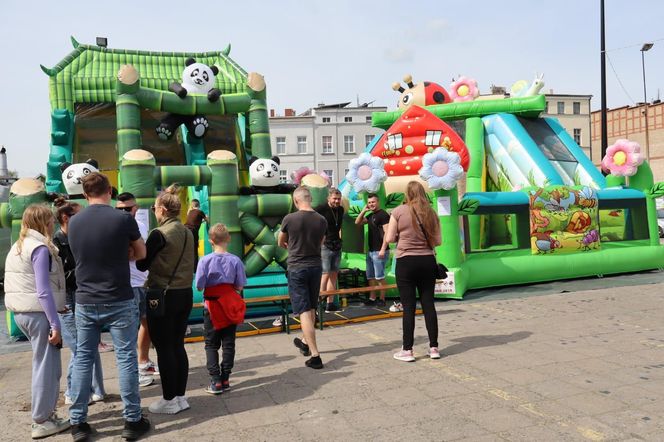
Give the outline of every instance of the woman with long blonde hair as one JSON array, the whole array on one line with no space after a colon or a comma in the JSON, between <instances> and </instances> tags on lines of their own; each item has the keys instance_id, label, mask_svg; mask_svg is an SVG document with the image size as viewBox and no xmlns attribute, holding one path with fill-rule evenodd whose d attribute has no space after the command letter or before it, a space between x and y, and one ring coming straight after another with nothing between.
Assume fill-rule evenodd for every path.
<instances>
[{"instance_id":1,"label":"woman with long blonde hair","mask_svg":"<svg viewBox=\"0 0 664 442\"><path fill-rule=\"evenodd\" d=\"M58 254L58 250L52 242L55 220L52 212L47 206L34 204L26 208L22 218L20 235L7 255L5 267L5 303L8 310L14 312L14 319L19 328L30 341L33 353L32 364L32 438L40 438L55 434L68 429L70 425L68 419L59 419L55 411L58 398L61 373L61 361L60 350L62 346L61 327L58 312L64 310L66 289L63 266Z\"/></svg>"},{"instance_id":2,"label":"woman with long blonde hair","mask_svg":"<svg viewBox=\"0 0 664 442\"><path fill-rule=\"evenodd\" d=\"M436 277L435 247L441 244L441 237L439 220L433 209L422 184L416 181L410 181L407 186L405 194L405 204L393 210L380 254L384 254L388 243L397 242L395 275L403 309L403 348L393 355L395 359L407 362L416 361L413 352L416 300L418 292L423 311L429 339L429 347L428 354L431 359L440 359L438 347L438 324L434 301L434 292Z\"/></svg>"}]
</instances>

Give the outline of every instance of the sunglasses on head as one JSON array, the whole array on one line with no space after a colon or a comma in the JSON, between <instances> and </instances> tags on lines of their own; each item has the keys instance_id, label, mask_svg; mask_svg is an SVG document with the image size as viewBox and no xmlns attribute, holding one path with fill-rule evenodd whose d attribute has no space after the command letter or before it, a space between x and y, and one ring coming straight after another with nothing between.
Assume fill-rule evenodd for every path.
<instances>
[{"instance_id":1,"label":"sunglasses on head","mask_svg":"<svg viewBox=\"0 0 664 442\"><path fill-rule=\"evenodd\" d=\"M122 210L126 212L131 212L134 206L129 206L131 207L116 207L117 210Z\"/></svg>"}]
</instances>

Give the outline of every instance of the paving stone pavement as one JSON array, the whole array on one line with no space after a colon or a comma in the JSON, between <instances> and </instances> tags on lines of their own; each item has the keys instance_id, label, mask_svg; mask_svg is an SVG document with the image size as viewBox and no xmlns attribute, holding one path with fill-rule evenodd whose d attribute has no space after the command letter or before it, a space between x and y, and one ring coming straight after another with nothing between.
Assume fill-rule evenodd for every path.
<instances>
[{"instance_id":1,"label":"paving stone pavement","mask_svg":"<svg viewBox=\"0 0 664 442\"><path fill-rule=\"evenodd\" d=\"M442 360L428 360L423 317L416 319L416 363L396 362L391 356L401 345L401 319L392 319L329 328L317 334L325 369L317 371L304 367L304 359L292 345L293 335L279 334L239 338L231 392L220 396L205 395L206 376L203 343L187 344L191 370L188 393L192 409L174 416L150 415L155 428L145 440L236 440L259 441L366 440L557 441L664 441L664 283L508 299L437 303ZM0 386L4 394L0 406L0 440L26 440L29 434L30 352L0 356ZM121 429L121 410L113 352L102 354L109 393L107 403L91 405L89 422L98 430L97 440L118 440ZM161 395L159 385L141 389L144 407ZM50 440L71 440L67 432Z\"/></svg>"}]
</instances>

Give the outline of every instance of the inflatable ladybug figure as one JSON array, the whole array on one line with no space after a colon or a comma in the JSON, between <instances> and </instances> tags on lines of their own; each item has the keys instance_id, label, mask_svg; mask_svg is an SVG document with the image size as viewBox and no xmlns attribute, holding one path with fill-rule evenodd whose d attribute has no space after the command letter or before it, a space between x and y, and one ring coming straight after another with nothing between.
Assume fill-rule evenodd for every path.
<instances>
[{"instance_id":1,"label":"inflatable ladybug figure","mask_svg":"<svg viewBox=\"0 0 664 442\"><path fill-rule=\"evenodd\" d=\"M406 109L413 105L422 107L432 105L450 103L453 101L445 88L436 83L426 81L416 84L413 83L411 74L406 74L403 80L409 88L405 88L398 82L393 83L392 89L401 93L397 105L399 109Z\"/></svg>"}]
</instances>

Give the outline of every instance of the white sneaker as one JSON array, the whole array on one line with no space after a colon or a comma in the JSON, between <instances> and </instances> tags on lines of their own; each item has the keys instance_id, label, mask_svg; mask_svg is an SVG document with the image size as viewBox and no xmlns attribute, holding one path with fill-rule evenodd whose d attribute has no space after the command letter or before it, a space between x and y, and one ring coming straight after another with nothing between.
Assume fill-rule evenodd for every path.
<instances>
[{"instance_id":1,"label":"white sneaker","mask_svg":"<svg viewBox=\"0 0 664 442\"><path fill-rule=\"evenodd\" d=\"M184 396L176 396L175 400L176 399L178 401L181 411L183 411L191 408L189 403L188 402L186 397Z\"/></svg>"},{"instance_id":2,"label":"white sneaker","mask_svg":"<svg viewBox=\"0 0 664 442\"><path fill-rule=\"evenodd\" d=\"M280 327L284 324L283 323L282 317L277 317L272 323L273 326L276 327Z\"/></svg>"},{"instance_id":3,"label":"white sneaker","mask_svg":"<svg viewBox=\"0 0 664 442\"><path fill-rule=\"evenodd\" d=\"M104 401L104 395L94 394L92 394L91 397L91 402L100 402Z\"/></svg>"},{"instance_id":4,"label":"white sneaker","mask_svg":"<svg viewBox=\"0 0 664 442\"><path fill-rule=\"evenodd\" d=\"M66 430L70 428L70 423L68 419L63 419L58 417L54 412L47 420L41 423L32 423L31 432L31 437L34 439L42 438L56 434Z\"/></svg>"},{"instance_id":5,"label":"white sneaker","mask_svg":"<svg viewBox=\"0 0 664 442\"><path fill-rule=\"evenodd\" d=\"M175 398L171 400L165 400L164 398L160 398L159 400L153 403L149 407L149 412L157 414L176 414L182 410L179 401Z\"/></svg>"},{"instance_id":6,"label":"white sneaker","mask_svg":"<svg viewBox=\"0 0 664 442\"><path fill-rule=\"evenodd\" d=\"M148 376L140 375L139 373L139 378L138 382L140 387L146 387L153 384L154 380L153 376Z\"/></svg>"},{"instance_id":7,"label":"white sneaker","mask_svg":"<svg viewBox=\"0 0 664 442\"><path fill-rule=\"evenodd\" d=\"M392 306L389 307L389 311L394 313L399 312L403 312L403 308L402 303L398 302L395 301Z\"/></svg>"},{"instance_id":8,"label":"white sneaker","mask_svg":"<svg viewBox=\"0 0 664 442\"><path fill-rule=\"evenodd\" d=\"M436 347L431 347L428 352L430 359L440 359L441 357L441 355L438 348Z\"/></svg>"},{"instance_id":9,"label":"white sneaker","mask_svg":"<svg viewBox=\"0 0 664 442\"><path fill-rule=\"evenodd\" d=\"M159 373L159 369L157 365L149 359L148 362L141 364L138 365L139 371L139 375L147 376L150 375L158 375Z\"/></svg>"},{"instance_id":10,"label":"white sneaker","mask_svg":"<svg viewBox=\"0 0 664 442\"><path fill-rule=\"evenodd\" d=\"M93 394L90 398L88 404L89 405L97 401L99 401L103 400L103 396L101 396L101 399L95 399L95 397L100 397L99 395ZM64 404L67 405L73 405L73 399L69 396L64 395Z\"/></svg>"},{"instance_id":11,"label":"white sneaker","mask_svg":"<svg viewBox=\"0 0 664 442\"><path fill-rule=\"evenodd\" d=\"M403 349L393 355L394 359L395 359L406 362L414 362L415 358L412 350L403 350Z\"/></svg>"}]
</instances>

